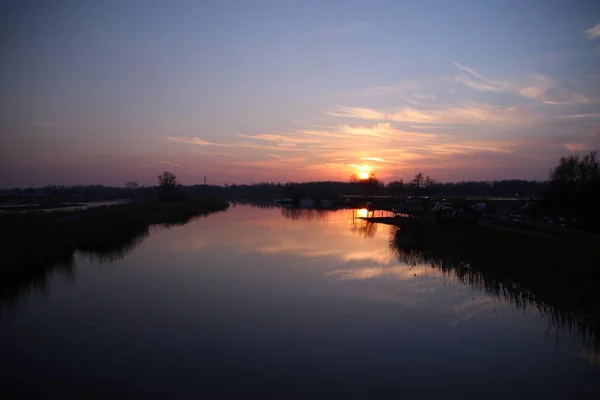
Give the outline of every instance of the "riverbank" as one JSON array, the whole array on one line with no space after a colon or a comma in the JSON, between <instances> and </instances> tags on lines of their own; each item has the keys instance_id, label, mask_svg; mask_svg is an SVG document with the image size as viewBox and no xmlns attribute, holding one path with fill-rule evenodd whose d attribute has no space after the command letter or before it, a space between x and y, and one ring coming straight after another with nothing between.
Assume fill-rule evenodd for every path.
<instances>
[{"instance_id":1,"label":"riverbank","mask_svg":"<svg viewBox=\"0 0 600 400\"><path fill-rule=\"evenodd\" d=\"M550 304L574 317L574 321L582 322L594 332L597 340L600 340L600 266L600 247L554 237L517 232L506 229L495 229L489 226L469 225L449 225L437 224L432 221L406 218L387 218L376 221L398 227L389 245L401 251L417 251L429 260L442 260L446 265L461 269L466 275L480 274L491 290L503 290L504 285L516 285L522 293L522 299L538 300L546 304Z\"/></svg>"},{"instance_id":2,"label":"riverbank","mask_svg":"<svg viewBox=\"0 0 600 400\"><path fill-rule=\"evenodd\" d=\"M38 211L22 213L8 213L0 215L0 250L2 254L2 269L27 268L44 268L59 263L66 263L71 259L74 252L78 250L98 251L122 248L138 238L147 235L149 228L154 225L173 225L186 223L192 218L227 209L229 204L225 201L212 199L192 199L179 202L165 203L154 201L137 202L98 207L82 210L47 213Z\"/></svg>"}]
</instances>

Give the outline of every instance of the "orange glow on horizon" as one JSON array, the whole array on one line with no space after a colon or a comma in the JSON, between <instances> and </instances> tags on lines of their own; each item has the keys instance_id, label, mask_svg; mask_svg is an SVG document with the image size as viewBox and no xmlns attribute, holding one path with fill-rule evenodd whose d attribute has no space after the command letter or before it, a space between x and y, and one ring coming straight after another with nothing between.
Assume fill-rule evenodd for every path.
<instances>
[{"instance_id":1,"label":"orange glow on horizon","mask_svg":"<svg viewBox=\"0 0 600 400\"><path fill-rule=\"evenodd\" d=\"M369 172L365 171L359 171L358 174L359 179L364 180L369 178Z\"/></svg>"},{"instance_id":2,"label":"orange glow on horizon","mask_svg":"<svg viewBox=\"0 0 600 400\"><path fill-rule=\"evenodd\" d=\"M356 175L358 179L363 180L368 179L370 176L372 171L372 167L368 165L363 165L349 164L349 166L354 168L355 172Z\"/></svg>"}]
</instances>

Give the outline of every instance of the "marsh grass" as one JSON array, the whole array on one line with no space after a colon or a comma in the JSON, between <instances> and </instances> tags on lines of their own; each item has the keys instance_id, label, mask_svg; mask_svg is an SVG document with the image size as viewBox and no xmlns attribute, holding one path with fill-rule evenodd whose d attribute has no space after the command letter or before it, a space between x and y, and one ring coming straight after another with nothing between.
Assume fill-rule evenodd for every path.
<instances>
[{"instance_id":1,"label":"marsh grass","mask_svg":"<svg viewBox=\"0 0 600 400\"><path fill-rule=\"evenodd\" d=\"M67 258L76 250L86 251L120 249L132 245L136 238L147 235L148 228L153 225L173 225L184 224L194 217L226 209L228 204L224 202L210 199L199 199L170 203L162 203L151 201L97 207L79 211L46 213L42 212L10 213L0 215L0 248L2 248L3 268L46 267Z\"/></svg>"}]
</instances>

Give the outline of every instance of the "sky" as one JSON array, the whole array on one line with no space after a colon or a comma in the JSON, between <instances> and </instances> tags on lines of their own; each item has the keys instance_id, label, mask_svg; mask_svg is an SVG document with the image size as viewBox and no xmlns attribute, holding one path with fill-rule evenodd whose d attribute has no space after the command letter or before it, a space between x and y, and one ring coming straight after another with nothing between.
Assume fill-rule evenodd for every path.
<instances>
[{"instance_id":1,"label":"sky","mask_svg":"<svg viewBox=\"0 0 600 400\"><path fill-rule=\"evenodd\" d=\"M150 186L164 169L175 173L182 184L202 183L204 175L211 184L289 181L348 180L354 172L372 172L382 180L410 179L418 171L440 181L515 179L544 179L561 156L600 149L600 1L457 1L256 0L180 1L129 0L125 1L34 1L2 2L0 6L0 187L95 184L122 186L127 180Z\"/></svg>"}]
</instances>

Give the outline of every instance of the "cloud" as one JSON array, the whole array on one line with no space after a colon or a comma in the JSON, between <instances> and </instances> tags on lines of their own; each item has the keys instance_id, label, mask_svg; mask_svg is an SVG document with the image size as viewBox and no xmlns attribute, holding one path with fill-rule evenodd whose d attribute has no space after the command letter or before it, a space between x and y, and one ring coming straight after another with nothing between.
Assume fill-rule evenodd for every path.
<instances>
[{"instance_id":1,"label":"cloud","mask_svg":"<svg viewBox=\"0 0 600 400\"><path fill-rule=\"evenodd\" d=\"M290 135L272 134L268 134L248 135L240 134L239 137L241 137L259 140L272 141L287 143L302 144L319 143L323 143L323 141L318 139L310 138L304 138L296 136Z\"/></svg>"},{"instance_id":2,"label":"cloud","mask_svg":"<svg viewBox=\"0 0 600 400\"><path fill-rule=\"evenodd\" d=\"M589 98L583 94L575 92L565 87L551 77L543 74L533 74L521 79L508 79L502 80L489 78L483 74L465 65L455 62L455 66L466 74L459 75L454 78L455 81L473 89L480 91L503 92L510 93L546 104L557 105L564 105L585 104L590 102Z\"/></svg>"},{"instance_id":3,"label":"cloud","mask_svg":"<svg viewBox=\"0 0 600 400\"><path fill-rule=\"evenodd\" d=\"M413 91L409 96L431 104L421 106L404 104L405 97L398 96L397 107L348 106L341 105L326 111L330 122L317 124L297 123L296 129L285 131L276 130L257 134L244 133L232 140L217 142L198 137L168 137L171 142L193 144L209 153L225 146L237 158L229 158L222 167L235 169L256 168L271 177L286 179L311 179L315 177L346 180L354 167L367 164L381 180L407 178L419 170L443 180L453 180L458 173L464 179L495 179L505 177L545 178L547 170L561 154L590 147L600 136L591 133L590 125L600 114L588 107L570 108L561 115L550 113L555 107L542 107L538 104L529 105L503 104L470 101L459 95L472 93L464 84L474 82L479 91L510 93L529 99L540 99L544 102L566 102L554 91L562 86L554 80L543 75L530 75L525 81L493 79L468 66L456 63L466 80L457 81L451 76L446 77L446 83L453 85L449 93L443 81L438 92L428 93L425 89L434 89L428 82L405 85ZM568 137L561 137L568 123ZM347 118L342 120L333 117Z\"/></svg>"},{"instance_id":4,"label":"cloud","mask_svg":"<svg viewBox=\"0 0 600 400\"><path fill-rule=\"evenodd\" d=\"M600 23L598 23L591 28L585 31L589 39L594 39L598 37L600 37Z\"/></svg>"},{"instance_id":5,"label":"cloud","mask_svg":"<svg viewBox=\"0 0 600 400\"><path fill-rule=\"evenodd\" d=\"M464 124L468 123L481 124L500 123L511 124L515 124L527 122L537 119L535 115L528 113L525 109L517 107L507 107L493 106L486 104L471 103L461 106L435 110L421 110L413 108L402 108L395 111L385 112L367 108L338 106L336 111L331 111L327 114L334 116L371 120L413 123L442 124Z\"/></svg>"},{"instance_id":6,"label":"cloud","mask_svg":"<svg viewBox=\"0 0 600 400\"><path fill-rule=\"evenodd\" d=\"M368 161L374 161L384 163L386 162L386 160L382 158L376 157L362 157L361 160Z\"/></svg>"},{"instance_id":7,"label":"cloud","mask_svg":"<svg viewBox=\"0 0 600 400\"><path fill-rule=\"evenodd\" d=\"M404 80L399 82L395 84L382 86L375 86L370 88L358 90L351 90L346 93L350 95L361 96L386 96L403 94L416 92L418 91L422 91L424 88L423 82L416 80L412 79L410 80Z\"/></svg>"},{"instance_id":8,"label":"cloud","mask_svg":"<svg viewBox=\"0 0 600 400\"><path fill-rule=\"evenodd\" d=\"M242 148L263 149L268 150L291 151L305 151L302 149L286 146L282 143L281 145L273 146L258 145L250 143L243 142L225 143L220 143L212 142L196 137L174 137L170 136L165 139L175 143L192 144L202 146L224 147L237 148Z\"/></svg>"},{"instance_id":9,"label":"cloud","mask_svg":"<svg viewBox=\"0 0 600 400\"><path fill-rule=\"evenodd\" d=\"M169 136L171 137L167 137L167 139L173 142L178 143L197 144L195 145L207 146L230 147L230 145L211 142L197 137L173 137Z\"/></svg>"},{"instance_id":10,"label":"cloud","mask_svg":"<svg viewBox=\"0 0 600 400\"><path fill-rule=\"evenodd\" d=\"M582 143L565 143L565 146L568 151L573 152L583 151L587 150L591 150L586 144Z\"/></svg>"},{"instance_id":11,"label":"cloud","mask_svg":"<svg viewBox=\"0 0 600 400\"><path fill-rule=\"evenodd\" d=\"M153 161L156 163L164 164L166 165L178 167L180 167L183 165L167 161Z\"/></svg>"},{"instance_id":12,"label":"cloud","mask_svg":"<svg viewBox=\"0 0 600 400\"><path fill-rule=\"evenodd\" d=\"M70 123L55 122L45 121L35 121L31 122L31 125L39 127L52 127L56 128L71 127L75 126L74 124Z\"/></svg>"},{"instance_id":13,"label":"cloud","mask_svg":"<svg viewBox=\"0 0 600 400\"><path fill-rule=\"evenodd\" d=\"M296 164L305 161L304 157L285 158L277 157L273 159L264 160L244 161L237 161L228 163L227 165L232 166L254 167L259 168L276 168L280 169L285 168L291 166L288 164Z\"/></svg>"},{"instance_id":14,"label":"cloud","mask_svg":"<svg viewBox=\"0 0 600 400\"><path fill-rule=\"evenodd\" d=\"M322 36L335 37L350 35L360 33L367 30L372 24L369 20L364 22L358 22L354 23L341 27L326 30L322 32Z\"/></svg>"},{"instance_id":15,"label":"cloud","mask_svg":"<svg viewBox=\"0 0 600 400\"><path fill-rule=\"evenodd\" d=\"M559 119L580 119L589 118L591 119L600 118L600 113L587 113L585 114L578 114L566 115L554 116L554 118Z\"/></svg>"}]
</instances>

